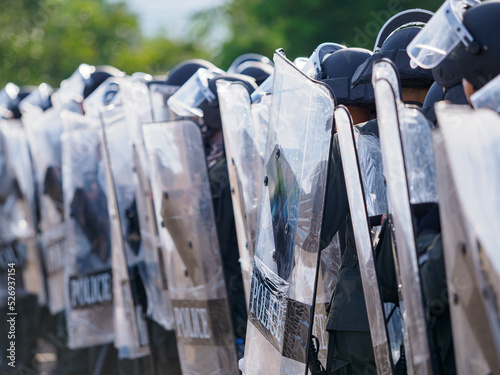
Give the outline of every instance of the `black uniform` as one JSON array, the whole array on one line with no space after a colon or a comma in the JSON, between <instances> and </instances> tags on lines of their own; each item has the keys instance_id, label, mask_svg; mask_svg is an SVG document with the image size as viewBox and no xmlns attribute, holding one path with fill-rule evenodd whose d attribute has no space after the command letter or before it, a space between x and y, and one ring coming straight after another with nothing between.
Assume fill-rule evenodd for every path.
<instances>
[{"instance_id":1,"label":"black uniform","mask_svg":"<svg viewBox=\"0 0 500 375\"><path fill-rule=\"evenodd\" d=\"M246 335L247 313L242 276L239 260L239 255L236 231L228 173L227 162L225 156L220 156L209 164L209 176L215 217L222 262L225 281L234 334L236 338L244 339Z\"/></svg>"},{"instance_id":2,"label":"black uniform","mask_svg":"<svg viewBox=\"0 0 500 375\"><path fill-rule=\"evenodd\" d=\"M335 135L332 150L332 159L330 169L330 179L327 187L323 227L321 242L323 248L330 243L335 233L339 232L342 260L337 283L331 302L327 329L330 333L329 356L327 371L336 374L375 374L376 370L364 297L353 231L349 213L349 207L337 135ZM374 134L378 136L377 120L373 120L357 127L361 134Z\"/></svg>"}]
</instances>

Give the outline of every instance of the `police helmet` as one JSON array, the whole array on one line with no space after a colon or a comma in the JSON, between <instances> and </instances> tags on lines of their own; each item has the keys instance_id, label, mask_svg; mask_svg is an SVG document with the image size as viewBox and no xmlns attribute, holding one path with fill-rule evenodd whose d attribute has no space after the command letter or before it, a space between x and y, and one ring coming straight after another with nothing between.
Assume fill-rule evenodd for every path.
<instances>
[{"instance_id":1,"label":"police helmet","mask_svg":"<svg viewBox=\"0 0 500 375\"><path fill-rule=\"evenodd\" d=\"M220 130L222 126L219 107L216 82L221 79L234 82L239 82L244 85L250 94L258 87L254 78L246 75L227 73L217 69L206 70L202 68L197 71L177 92L168 99L167 103L171 110L179 116L183 117L188 116L195 116L202 117L205 125L211 130Z\"/></svg>"},{"instance_id":2,"label":"police helmet","mask_svg":"<svg viewBox=\"0 0 500 375\"><path fill-rule=\"evenodd\" d=\"M192 75L196 73L200 68L209 69L216 69L216 66L208 61L201 59L190 59L180 63L174 67L168 75L166 82L167 85L180 87L190 79Z\"/></svg>"},{"instance_id":3,"label":"police helmet","mask_svg":"<svg viewBox=\"0 0 500 375\"><path fill-rule=\"evenodd\" d=\"M263 55L255 53L246 53L236 58L231 64L227 71L229 73L241 73L240 65L244 64L244 63L253 61L254 62L260 62L269 66L272 67L274 66L273 62L267 57Z\"/></svg>"},{"instance_id":4,"label":"police helmet","mask_svg":"<svg viewBox=\"0 0 500 375\"><path fill-rule=\"evenodd\" d=\"M83 95L84 99L86 98L109 77L120 77L125 75L125 73L114 67L106 65L96 66L94 71L90 74L90 78L86 79L84 89Z\"/></svg>"},{"instance_id":5,"label":"police helmet","mask_svg":"<svg viewBox=\"0 0 500 375\"><path fill-rule=\"evenodd\" d=\"M359 67L353 77L353 86L360 84L371 82L372 67L373 63L380 60L385 57L393 61L398 71L401 81L402 87L413 88L421 88L430 87L434 81L432 71L418 67L414 70L410 65L410 58L406 51L407 46L420 31L422 27L411 26L409 27L403 27L396 30L384 41L379 51L375 53L372 57Z\"/></svg>"},{"instance_id":6,"label":"police helmet","mask_svg":"<svg viewBox=\"0 0 500 375\"><path fill-rule=\"evenodd\" d=\"M372 56L371 51L359 48L345 48L337 51L327 57L322 64L322 71L325 78L321 80L332 88L337 100L338 104L342 104L348 106L357 106L375 108L375 102L373 88L371 83L361 83L351 89L351 83L352 77L359 66Z\"/></svg>"},{"instance_id":7,"label":"police helmet","mask_svg":"<svg viewBox=\"0 0 500 375\"><path fill-rule=\"evenodd\" d=\"M449 57L452 60L457 64L463 77L472 84L475 90L479 90L487 83L500 74L500 36L498 28L498 23L500 19L500 2L496 1L482 3L468 9L463 16L463 26L470 34L473 40L468 42L468 47L462 41L454 48Z\"/></svg>"},{"instance_id":8,"label":"police helmet","mask_svg":"<svg viewBox=\"0 0 500 375\"><path fill-rule=\"evenodd\" d=\"M234 73L245 75L252 77L255 79L258 86L268 78L272 74L274 70L273 66L265 63L261 61L245 61L236 68Z\"/></svg>"}]
</instances>

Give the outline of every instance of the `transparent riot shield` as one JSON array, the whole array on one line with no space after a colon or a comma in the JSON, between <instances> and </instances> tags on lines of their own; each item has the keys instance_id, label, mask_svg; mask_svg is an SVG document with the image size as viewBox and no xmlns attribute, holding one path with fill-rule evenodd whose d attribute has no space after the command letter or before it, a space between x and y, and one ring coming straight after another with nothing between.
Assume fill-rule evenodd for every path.
<instances>
[{"instance_id":1,"label":"transparent riot shield","mask_svg":"<svg viewBox=\"0 0 500 375\"><path fill-rule=\"evenodd\" d=\"M247 304L249 300L252 269L258 218L258 210L260 198L260 182L263 177L263 150L259 149L258 141L262 134L267 134L267 129L260 126L261 122L255 124L251 109L250 96L245 86L239 83L219 80L217 86L226 154L229 164L228 170L231 188L241 265Z\"/></svg>"},{"instance_id":2,"label":"transparent riot shield","mask_svg":"<svg viewBox=\"0 0 500 375\"><path fill-rule=\"evenodd\" d=\"M42 252L47 284L49 307L52 314L56 314L64 309L64 256L65 238L64 209L62 182L62 170L61 137L63 130L63 126L60 114L65 110L81 114L81 107L77 102L71 101L63 105L53 107L44 112L39 108L33 108L23 115L23 123L26 129L35 169L35 177L40 206L40 219L39 228L41 235Z\"/></svg>"},{"instance_id":3,"label":"transparent riot shield","mask_svg":"<svg viewBox=\"0 0 500 375\"><path fill-rule=\"evenodd\" d=\"M195 122L184 120L161 123L145 124L143 128L145 141L152 167L152 183L157 217L161 225L161 235L167 251L166 266L170 292L175 318L178 350L183 373L199 375L204 374L237 374L235 338L233 334L215 222L204 148L200 129Z\"/></svg>"},{"instance_id":4,"label":"transparent riot shield","mask_svg":"<svg viewBox=\"0 0 500 375\"><path fill-rule=\"evenodd\" d=\"M101 120L103 144L108 180L107 190L108 194L108 208L111 220L111 235L115 316L115 345L118 349L120 358L138 358L149 354L149 341L146 322L144 318L146 298L144 289L149 282L145 267L143 246L135 196L135 190L132 173L132 164L127 125L124 119L124 112L122 106L110 106L101 112Z\"/></svg>"},{"instance_id":5,"label":"transparent riot shield","mask_svg":"<svg viewBox=\"0 0 500 375\"><path fill-rule=\"evenodd\" d=\"M422 113L415 108L405 107L400 98L399 79L394 66L390 61L385 59L374 64L372 80L375 92L384 174L387 184L387 194L389 206L389 218L394 229L394 238L401 290L400 295L405 327L405 346L408 362L408 372L416 374L431 374L430 356L420 277L412 215L413 205L436 201L436 192L426 182L430 181L435 184L435 173L432 169L433 165L433 155L425 152L430 150L430 127Z\"/></svg>"},{"instance_id":6,"label":"transparent riot shield","mask_svg":"<svg viewBox=\"0 0 500 375\"><path fill-rule=\"evenodd\" d=\"M474 111L468 107L441 103L436 108L440 132L435 135L435 143L437 178L444 254L457 369L459 374L494 374L500 371L500 353L499 349L500 327L497 296L500 283L499 276L498 244L500 243L500 204L498 193L500 186L500 160L499 156L500 132L500 119L497 113L484 109Z\"/></svg>"},{"instance_id":7,"label":"transparent riot shield","mask_svg":"<svg viewBox=\"0 0 500 375\"><path fill-rule=\"evenodd\" d=\"M377 147L378 141L375 137L367 135L360 135L354 130L349 112L344 106L338 106L335 111L335 119L350 210L366 306L376 365L378 374L392 374L393 366L386 326L384 309L379 288L375 265L369 217L385 214L384 210L385 194L385 188L381 169L382 163L380 152L373 152L369 145L371 141ZM383 207L375 207L376 203ZM377 167L381 168L377 174Z\"/></svg>"},{"instance_id":8,"label":"transparent riot shield","mask_svg":"<svg viewBox=\"0 0 500 375\"><path fill-rule=\"evenodd\" d=\"M331 93L325 85L310 79L300 72L282 53L278 52L274 54L275 68L268 137L264 161L264 172L250 301L244 364L243 368L244 374L305 374L310 335L314 328L310 325L313 308L318 265L319 243L332 133L334 101Z\"/></svg>"},{"instance_id":9,"label":"transparent riot shield","mask_svg":"<svg viewBox=\"0 0 500 375\"><path fill-rule=\"evenodd\" d=\"M27 295L43 295L43 277L38 243L36 238L35 195L31 161L25 132L19 120L0 120L0 248L0 306L5 307L9 301L13 301L15 306L15 298L8 287L13 285L10 281L15 281L15 296L21 298ZM10 279L7 271L13 267L16 271ZM13 305L9 302L9 308Z\"/></svg>"},{"instance_id":10,"label":"transparent riot shield","mask_svg":"<svg viewBox=\"0 0 500 375\"><path fill-rule=\"evenodd\" d=\"M130 79L122 82L120 88L126 113L125 120L127 124L131 148L131 165L139 223L141 230L141 237L147 274L145 287L148 297L147 315L168 330L174 330L174 318L168 288L165 265L165 254L160 242L159 234L151 188L149 160L146 151L143 137L142 124L153 120L153 115L165 117L162 113L166 111L165 105L156 100L152 102L153 97L158 99L159 92L151 92L152 86L140 81Z\"/></svg>"},{"instance_id":11,"label":"transparent riot shield","mask_svg":"<svg viewBox=\"0 0 500 375\"><path fill-rule=\"evenodd\" d=\"M62 156L63 166L62 170L64 203L66 228L65 285L66 316L68 329L68 346L74 349L111 343L114 338L113 299L113 285L111 263L111 250L110 221L108 211L108 200L106 192L104 162L101 151L98 120L92 121L82 115L67 112L63 117L65 131L62 136Z\"/></svg>"}]
</instances>

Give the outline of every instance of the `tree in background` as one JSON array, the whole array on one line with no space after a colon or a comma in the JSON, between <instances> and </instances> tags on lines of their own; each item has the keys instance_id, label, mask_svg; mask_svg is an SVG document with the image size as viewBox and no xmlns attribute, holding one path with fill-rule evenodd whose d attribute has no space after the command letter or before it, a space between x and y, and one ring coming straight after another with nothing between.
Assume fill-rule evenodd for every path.
<instances>
[{"instance_id":1,"label":"tree in background","mask_svg":"<svg viewBox=\"0 0 500 375\"><path fill-rule=\"evenodd\" d=\"M68 78L81 62L95 65L110 64L130 74L138 70L152 74L164 74L184 58L203 57L207 54L189 42L172 41L164 37L146 38L141 34L136 16L130 12L123 3L110 3L105 0L7 0L2 5L0 16L0 83L2 87L9 81L20 85L46 82L57 87L62 79Z\"/></svg>"},{"instance_id":2,"label":"tree in background","mask_svg":"<svg viewBox=\"0 0 500 375\"><path fill-rule=\"evenodd\" d=\"M227 68L234 59L243 53L250 52L260 53L271 58L276 48L283 48L291 59L302 56L308 58L316 46L323 42L335 42L354 47L362 47L372 50L377 34L384 23L393 15L403 10L417 7L434 11L442 4L444 0L369 0L347 1L315 0L231 0L218 9L200 13L195 17L193 30L194 36L204 44L203 39L207 36L212 37L211 30L216 30L223 23L228 25L229 35L216 55L211 58L223 68Z\"/></svg>"}]
</instances>

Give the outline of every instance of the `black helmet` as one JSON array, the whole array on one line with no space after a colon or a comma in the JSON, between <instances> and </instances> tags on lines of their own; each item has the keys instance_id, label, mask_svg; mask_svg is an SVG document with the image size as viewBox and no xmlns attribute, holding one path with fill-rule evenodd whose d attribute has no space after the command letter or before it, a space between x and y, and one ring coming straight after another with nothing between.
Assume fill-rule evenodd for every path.
<instances>
[{"instance_id":1,"label":"black helmet","mask_svg":"<svg viewBox=\"0 0 500 375\"><path fill-rule=\"evenodd\" d=\"M385 41L392 33L401 28L405 28L411 26L423 27L432 17L433 13L427 10L419 9L410 9L401 12L395 15L388 20L382 27L377 37L374 48L374 52L378 52L382 46Z\"/></svg>"},{"instance_id":2,"label":"black helmet","mask_svg":"<svg viewBox=\"0 0 500 375\"><path fill-rule=\"evenodd\" d=\"M244 63L253 61L254 62L260 62L269 66L272 67L274 66L273 62L267 57L260 54L254 53L247 53L238 57L234 60L226 72L231 73L241 73L240 65L244 64Z\"/></svg>"},{"instance_id":3,"label":"black helmet","mask_svg":"<svg viewBox=\"0 0 500 375\"><path fill-rule=\"evenodd\" d=\"M325 78L321 80L332 88L338 103L348 106L352 105L373 108L375 107L375 102L373 88L371 83L361 83L351 89L351 83L352 77L359 66L372 56L371 51L359 48L345 48L337 51L327 57L322 64L322 71Z\"/></svg>"},{"instance_id":4,"label":"black helmet","mask_svg":"<svg viewBox=\"0 0 500 375\"><path fill-rule=\"evenodd\" d=\"M90 74L90 78L85 81L84 93L83 94L84 99L86 98L109 77L120 77L126 75L121 71L114 67L106 65L101 66L96 66L94 72Z\"/></svg>"},{"instance_id":5,"label":"black helmet","mask_svg":"<svg viewBox=\"0 0 500 375\"><path fill-rule=\"evenodd\" d=\"M363 64L358 69L353 77L353 86L360 84L371 82L372 67L373 63L380 60L385 57L393 61L398 71L401 81L402 87L415 88L426 87L430 87L434 81L432 71L420 68L413 69L410 65L410 58L405 50L408 45L421 29L420 27L411 26L407 28L401 28L394 31L383 43L379 51Z\"/></svg>"},{"instance_id":6,"label":"black helmet","mask_svg":"<svg viewBox=\"0 0 500 375\"><path fill-rule=\"evenodd\" d=\"M448 88L456 85L461 83L462 79L462 75L459 67L456 61L448 56L436 67L432 69L433 76L437 84L442 87Z\"/></svg>"},{"instance_id":7,"label":"black helmet","mask_svg":"<svg viewBox=\"0 0 500 375\"><path fill-rule=\"evenodd\" d=\"M257 87L255 79L246 75L226 73L220 70L215 70L199 69L176 93L169 98L167 103L171 110L179 116L194 116L203 117L204 122L210 130L217 130L222 128L218 99L216 82L221 79L236 82L241 82L251 94Z\"/></svg>"},{"instance_id":8,"label":"black helmet","mask_svg":"<svg viewBox=\"0 0 500 375\"><path fill-rule=\"evenodd\" d=\"M210 69L214 69L217 67L208 61L201 59L191 59L183 62L174 67L168 75L168 77L166 80L166 84L172 86L176 86L180 87L189 80L189 78L201 68Z\"/></svg>"},{"instance_id":9,"label":"black helmet","mask_svg":"<svg viewBox=\"0 0 500 375\"><path fill-rule=\"evenodd\" d=\"M466 98L463 87L461 82L458 83L450 87L445 87L441 86L438 82L434 82L428 92L422 107L422 110L428 119L430 121L435 124L437 123L434 107L435 103L444 100L451 102L453 104L463 105L468 104L467 98Z\"/></svg>"},{"instance_id":10,"label":"black helmet","mask_svg":"<svg viewBox=\"0 0 500 375\"><path fill-rule=\"evenodd\" d=\"M218 80L222 80L234 82L239 82L243 84L250 94L258 87L254 78L244 75L226 73L208 80L208 88L215 94L215 99L210 102L206 100L201 103L199 107L203 112L204 123L212 130L217 130L222 128L222 125L220 113L216 83Z\"/></svg>"},{"instance_id":11,"label":"black helmet","mask_svg":"<svg viewBox=\"0 0 500 375\"><path fill-rule=\"evenodd\" d=\"M450 54L449 59L453 60L459 66L462 76L474 86L474 89L478 90L494 78L500 73L500 36L498 26L500 18L500 2L496 1L488 1L470 8L463 14L463 27L469 32L473 39L467 48L463 42L459 43Z\"/></svg>"},{"instance_id":12,"label":"black helmet","mask_svg":"<svg viewBox=\"0 0 500 375\"><path fill-rule=\"evenodd\" d=\"M274 70L273 66L262 62L263 61L246 61L241 64L237 66L234 73L246 75L254 78L258 86L268 78L272 74Z\"/></svg>"}]
</instances>

